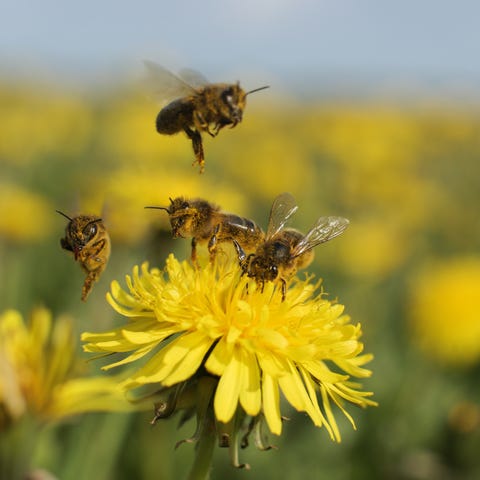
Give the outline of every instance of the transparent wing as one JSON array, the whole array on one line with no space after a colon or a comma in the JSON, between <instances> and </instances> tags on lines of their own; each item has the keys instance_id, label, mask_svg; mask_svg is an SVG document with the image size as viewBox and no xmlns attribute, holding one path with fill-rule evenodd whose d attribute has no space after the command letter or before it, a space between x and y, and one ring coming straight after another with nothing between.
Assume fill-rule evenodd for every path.
<instances>
[{"instance_id":1,"label":"transparent wing","mask_svg":"<svg viewBox=\"0 0 480 480\"><path fill-rule=\"evenodd\" d=\"M267 240L271 238L284 228L289 219L296 211L298 207L294 198L290 193L284 192L276 197L271 208L267 230L266 238Z\"/></svg>"},{"instance_id":2,"label":"transparent wing","mask_svg":"<svg viewBox=\"0 0 480 480\"><path fill-rule=\"evenodd\" d=\"M147 76L146 80L148 89L152 94L153 98L160 103L165 103L169 101L195 93L194 87L185 80L174 74L164 67L154 62L146 60L144 62L147 72Z\"/></svg>"},{"instance_id":3,"label":"transparent wing","mask_svg":"<svg viewBox=\"0 0 480 480\"><path fill-rule=\"evenodd\" d=\"M323 216L318 219L312 228L300 241L295 247L292 252L292 257L297 257L318 245L329 241L343 233L349 224L349 220L343 217L329 216Z\"/></svg>"},{"instance_id":4,"label":"transparent wing","mask_svg":"<svg viewBox=\"0 0 480 480\"><path fill-rule=\"evenodd\" d=\"M186 68L179 71L179 77L185 82L189 85L196 88L204 86L210 82L206 78L206 77L196 70Z\"/></svg>"}]
</instances>

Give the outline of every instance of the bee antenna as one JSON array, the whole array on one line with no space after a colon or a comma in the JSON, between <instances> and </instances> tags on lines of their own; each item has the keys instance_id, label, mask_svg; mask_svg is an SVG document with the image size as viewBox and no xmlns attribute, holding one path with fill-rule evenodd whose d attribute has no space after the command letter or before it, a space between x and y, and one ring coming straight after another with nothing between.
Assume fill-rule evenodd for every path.
<instances>
[{"instance_id":1,"label":"bee antenna","mask_svg":"<svg viewBox=\"0 0 480 480\"><path fill-rule=\"evenodd\" d=\"M68 219L70 221L72 221L72 218L71 218L64 213L58 210L56 210L56 212Z\"/></svg>"},{"instance_id":2,"label":"bee antenna","mask_svg":"<svg viewBox=\"0 0 480 480\"><path fill-rule=\"evenodd\" d=\"M261 87L251 90L247 92L246 91L246 95L248 95L252 93L258 92L258 91L270 88L270 86L268 85Z\"/></svg>"},{"instance_id":3,"label":"bee antenna","mask_svg":"<svg viewBox=\"0 0 480 480\"><path fill-rule=\"evenodd\" d=\"M146 206L143 208L148 209L157 209L164 210L168 212L169 212L169 209L167 207L155 206Z\"/></svg>"}]
</instances>

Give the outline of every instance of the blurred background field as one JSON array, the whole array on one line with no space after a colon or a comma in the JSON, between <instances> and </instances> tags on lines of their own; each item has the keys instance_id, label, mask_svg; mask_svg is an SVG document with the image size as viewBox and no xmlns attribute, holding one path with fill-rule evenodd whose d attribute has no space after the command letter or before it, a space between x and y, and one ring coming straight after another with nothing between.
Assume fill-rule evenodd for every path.
<instances>
[{"instance_id":1,"label":"blurred background field","mask_svg":"<svg viewBox=\"0 0 480 480\"><path fill-rule=\"evenodd\" d=\"M144 260L161 268L169 251L184 259L189 255L189 240L172 240L165 212L143 209L147 205L167 205L170 196L203 197L266 228L271 201L285 190L294 194L300 208L291 224L305 232L321 214L348 216L352 225L341 237L316 249L316 258L309 271L321 278L330 299L338 298L354 321L362 324L366 352L374 353L373 377L364 382L365 389L373 391L380 406L364 411L350 410L358 426L355 432L340 416L342 444L334 444L305 417L292 411L281 439L272 439L278 450L259 452L252 446L243 452L242 460L252 464L249 472L233 470L224 451L217 450L212 479L406 479L480 479L480 300L480 105L477 98L446 94L421 85L415 93L398 90L334 88L335 81L326 90L300 73L301 80L309 85L307 92L288 84L250 96L243 122L232 130L224 129L216 139L205 138L206 172L201 177L192 162L191 143L182 135L160 138L153 126L159 107L149 100L142 83L125 76L103 88L76 88L66 82L7 75L0 78L0 313L11 307L26 315L37 305L74 318L76 332L106 330L119 320L104 298L112 279L120 281ZM50 425L35 437L33 466L48 470L61 480L183 479L194 454L191 444L174 449L175 442L192 434L193 423L176 430L176 418L150 426L152 411L138 413L88 414ZM71 257L59 247L66 223L55 209L72 216L80 212L101 215L110 230L113 247L109 265L86 304L79 301L84 276ZM12 444L22 445L30 430L22 425ZM247 89L257 87L259 69L242 83ZM99 363L88 363L90 374L99 373ZM77 347L81 362L88 359Z\"/></svg>"},{"instance_id":2,"label":"blurred background field","mask_svg":"<svg viewBox=\"0 0 480 480\"><path fill-rule=\"evenodd\" d=\"M477 306L480 297L479 208L480 111L474 108L420 102L406 106L383 100L318 101L302 103L267 94L250 101L243 124L205 143L207 163L203 177L191 165L193 157L188 140L181 135L170 138L156 135L153 122L158 108L144 99L133 85L100 97L80 96L64 91L3 83L1 88L2 112L0 131L1 183L1 265L0 306L28 313L33 306L44 305L57 314L68 312L76 319L78 331L101 329L115 324L116 316L103 299L111 280L121 278L144 259L160 267L171 250L181 258L189 256L189 241L171 240L166 216L160 211L144 210L144 205L167 205L169 196L202 196L265 227L272 199L283 190L295 194L300 208L292 224L305 232L320 214L345 215L352 225L341 238L317 248L315 264L309 269L324 280L325 291L346 305L349 314L364 326L366 351L374 353L373 378L366 382L381 405L377 408L353 413L359 425L356 433L344 424L342 445L331 445L325 434L294 414L277 451L259 454L252 448L244 454L253 465L252 479L288 472L284 478L303 478L311 468L318 468L318 478L443 478L467 478L480 470L476 452L480 446L480 413L478 380L480 352L480 325ZM150 412L135 415L99 416L77 419L48 435L68 434L63 455L49 443L39 445L39 460L62 478L89 478L86 467L104 457L114 472L103 478L133 478L122 472L136 471L137 478L169 478L170 472L181 469L188 445L173 453L173 445L180 437L171 426L149 427ZM79 302L83 273L59 244L66 221L54 211L60 209L71 215L81 212L102 215L110 230L113 246L110 264L85 305ZM104 440L80 447L93 429ZM81 450L82 474L74 467L76 449ZM238 479L246 473L228 473Z\"/></svg>"}]
</instances>

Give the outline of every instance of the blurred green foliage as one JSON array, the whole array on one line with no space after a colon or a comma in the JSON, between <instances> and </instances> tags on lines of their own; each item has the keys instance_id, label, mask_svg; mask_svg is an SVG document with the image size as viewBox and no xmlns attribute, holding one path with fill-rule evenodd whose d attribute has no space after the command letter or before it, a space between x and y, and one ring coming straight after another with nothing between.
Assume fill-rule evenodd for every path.
<instances>
[{"instance_id":1,"label":"blurred green foliage","mask_svg":"<svg viewBox=\"0 0 480 480\"><path fill-rule=\"evenodd\" d=\"M344 215L352 221L345 235L316 249L316 260L309 270L324 279L324 287L332 299L338 297L354 320L362 323L367 352L374 352L373 377L363 385L374 392L380 407L352 413L357 423L357 431L342 423L342 444L332 444L324 431L315 429L305 417L293 412L281 439L271 439L279 449L261 453L250 447L241 460L252 464L251 472L233 470L224 451L218 449L211 478L360 479L463 479L480 477L480 401L479 372L480 346L478 297L463 292L479 291L480 189L480 111L477 107L417 99L405 105L384 100L314 101L302 105L265 92L249 100L243 123L213 139L205 138L206 172L201 177L191 165L193 158L190 142L182 135L160 138L153 125L158 110L136 87L90 96L18 83L0 85L0 311L13 307L24 313L41 303L57 314L68 312L78 320L77 332L101 330L115 325L117 317L103 299L111 280L121 278L144 259L161 268L168 253L174 250L180 259L189 256L189 241L171 240L166 216L161 211L143 210L145 205L166 205L170 196L201 196L266 227L271 202L278 193L290 190L301 207L291 224L305 232L319 215ZM150 426L151 412L133 414L86 415L43 431L36 440L34 465L51 470L60 480L159 479L183 478L193 457L192 446L183 444L174 452L175 442L192 434L193 423L176 430L176 420ZM113 248L109 266L85 305L79 301L83 274L59 244L66 222L54 210L59 209L70 215L89 213L102 215L111 233ZM445 284L435 283L437 272L448 267ZM461 362L449 347L453 337Z\"/></svg>"}]
</instances>

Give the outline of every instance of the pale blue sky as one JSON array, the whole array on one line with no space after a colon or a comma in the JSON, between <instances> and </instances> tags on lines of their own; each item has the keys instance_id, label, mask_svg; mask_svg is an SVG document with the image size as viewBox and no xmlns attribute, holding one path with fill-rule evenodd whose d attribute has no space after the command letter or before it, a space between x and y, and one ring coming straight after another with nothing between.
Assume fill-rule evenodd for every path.
<instances>
[{"instance_id":1,"label":"pale blue sky","mask_svg":"<svg viewBox=\"0 0 480 480\"><path fill-rule=\"evenodd\" d=\"M0 7L0 63L3 74L34 71L49 75L93 79L111 75L115 72L132 72L146 57L173 69L187 66L203 71L210 79L218 79L218 74L237 74L248 70L254 78L266 76L288 79L313 76L335 76L349 79L402 76L416 78L447 78L458 82L480 78L480 1L407 0L399 1L377 0L172 0L143 0L124 2L117 0L86 0L73 2L65 0L2 0Z\"/></svg>"}]
</instances>

